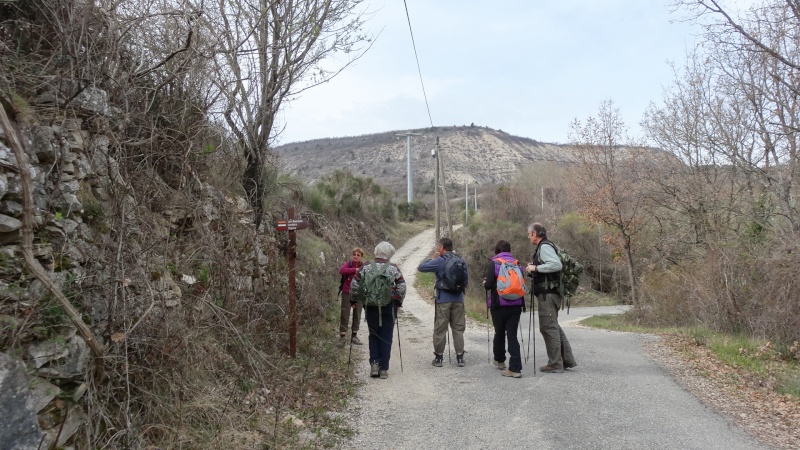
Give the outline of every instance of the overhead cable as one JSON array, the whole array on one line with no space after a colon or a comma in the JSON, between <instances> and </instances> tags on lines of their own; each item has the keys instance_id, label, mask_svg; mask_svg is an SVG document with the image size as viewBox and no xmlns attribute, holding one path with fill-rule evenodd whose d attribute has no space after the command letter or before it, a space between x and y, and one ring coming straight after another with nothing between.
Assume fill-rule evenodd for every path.
<instances>
[{"instance_id":1,"label":"overhead cable","mask_svg":"<svg viewBox=\"0 0 800 450\"><path fill-rule=\"evenodd\" d=\"M418 56L416 47L407 4L406 0L404 0L404 4L413 48L418 69L419 76L425 102L430 122L432 128L434 127L430 111L430 109L425 89L422 75Z\"/></svg>"}]
</instances>

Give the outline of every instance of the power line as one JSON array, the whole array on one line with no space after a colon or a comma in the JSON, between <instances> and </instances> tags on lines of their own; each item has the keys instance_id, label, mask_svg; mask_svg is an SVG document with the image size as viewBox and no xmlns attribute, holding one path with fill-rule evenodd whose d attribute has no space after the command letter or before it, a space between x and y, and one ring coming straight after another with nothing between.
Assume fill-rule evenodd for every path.
<instances>
[{"instance_id":1,"label":"power line","mask_svg":"<svg viewBox=\"0 0 800 450\"><path fill-rule=\"evenodd\" d=\"M434 127L430 111L430 109L425 89L422 75L418 56L414 38L409 14L406 0L404 0L404 4L410 33L417 66L423 93L424 98L430 122L432 128Z\"/></svg>"}]
</instances>

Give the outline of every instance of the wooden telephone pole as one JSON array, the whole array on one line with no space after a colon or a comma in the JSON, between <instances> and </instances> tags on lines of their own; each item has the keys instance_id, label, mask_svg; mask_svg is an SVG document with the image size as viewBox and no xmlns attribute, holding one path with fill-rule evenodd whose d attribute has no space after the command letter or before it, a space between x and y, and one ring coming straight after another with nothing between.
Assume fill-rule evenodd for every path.
<instances>
[{"instance_id":1,"label":"wooden telephone pole","mask_svg":"<svg viewBox=\"0 0 800 450\"><path fill-rule=\"evenodd\" d=\"M435 236L436 244L438 244L440 237L440 228L439 205L439 155L440 151L439 142L439 138L437 135L436 142L436 146L434 150L434 162L435 166L434 173L435 173L434 178L435 216Z\"/></svg>"},{"instance_id":2,"label":"wooden telephone pole","mask_svg":"<svg viewBox=\"0 0 800 450\"><path fill-rule=\"evenodd\" d=\"M441 223L439 207L439 197L441 194L444 207L444 211L447 223L447 231L446 236L451 238L453 231L449 213L448 199L444 183L444 170L443 157L441 152L441 148L439 144L439 139L437 136L437 140L433 155L435 160L435 213L436 243L438 243L442 233L440 231L442 227Z\"/></svg>"}]
</instances>

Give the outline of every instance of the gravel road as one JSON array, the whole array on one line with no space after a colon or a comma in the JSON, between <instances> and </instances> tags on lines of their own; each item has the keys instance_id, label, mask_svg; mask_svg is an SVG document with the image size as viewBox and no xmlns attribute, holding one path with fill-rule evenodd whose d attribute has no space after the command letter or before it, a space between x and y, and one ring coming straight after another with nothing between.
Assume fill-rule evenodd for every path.
<instances>
[{"instance_id":1,"label":"gravel road","mask_svg":"<svg viewBox=\"0 0 800 450\"><path fill-rule=\"evenodd\" d=\"M568 316L562 311L560 321L572 345L579 367L561 374L534 374L534 368L546 364L546 355L542 339L534 327L536 360L533 349L519 379L505 378L487 360L487 327L468 320L465 338L467 366L460 368L455 365L455 355L440 368L431 366L433 305L421 297L413 287L416 277L416 266L433 251L434 231L420 233L399 250L391 260L400 266L409 287L399 319L401 346L398 350L396 331L389 376L386 380L369 378L366 343L358 360L357 376L364 383L352 405L351 413L357 426L357 435L342 447L350 449L488 449L511 448L562 449L756 449L765 448L730 421L705 406L676 382L662 366L647 357L642 343L659 337L632 333L612 332L581 327L576 322L588 316L622 311L622 307L573 308ZM528 312L522 322L525 343L528 347Z\"/></svg>"}]
</instances>

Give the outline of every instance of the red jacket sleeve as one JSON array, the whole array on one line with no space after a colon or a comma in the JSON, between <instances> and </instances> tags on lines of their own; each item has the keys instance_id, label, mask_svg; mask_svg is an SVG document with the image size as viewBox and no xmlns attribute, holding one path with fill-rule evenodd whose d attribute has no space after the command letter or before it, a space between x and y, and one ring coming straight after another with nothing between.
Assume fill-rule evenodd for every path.
<instances>
[{"instance_id":1,"label":"red jacket sleeve","mask_svg":"<svg viewBox=\"0 0 800 450\"><path fill-rule=\"evenodd\" d=\"M354 267L350 267L351 265L351 261L347 261L340 267L339 272L342 275L352 275L357 273L359 269L360 268Z\"/></svg>"}]
</instances>

